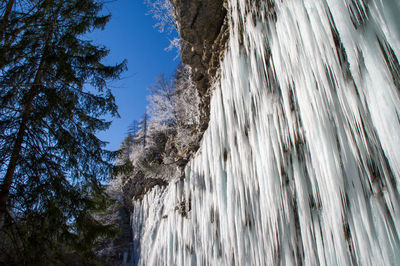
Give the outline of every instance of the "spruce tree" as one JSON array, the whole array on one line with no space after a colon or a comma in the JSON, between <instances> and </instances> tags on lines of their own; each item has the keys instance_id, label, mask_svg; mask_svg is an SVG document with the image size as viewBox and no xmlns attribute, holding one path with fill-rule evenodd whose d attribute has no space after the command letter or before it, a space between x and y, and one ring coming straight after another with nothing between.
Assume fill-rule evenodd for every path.
<instances>
[{"instance_id":1,"label":"spruce tree","mask_svg":"<svg viewBox=\"0 0 400 266\"><path fill-rule=\"evenodd\" d=\"M112 160L117 155L104 149L105 144L95 136L97 132L108 128L110 123L101 118L105 115L117 116L117 109L113 96L107 85L110 80L117 79L126 67L125 61L112 67L102 64L102 59L108 54L108 50L84 38L84 34L96 29L102 29L109 19L110 15L100 15L104 3L94 0L44 0L31 2L31 8L23 20L15 20L21 10L11 10L6 21L4 17L1 24L0 50L9 56L0 65L0 168L0 225L2 229L1 242L14 246L21 255L19 263L25 263L33 259L39 263L48 263L61 257L57 252L77 252L82 261L92 258L92 248L98 235L113 233L109 226L100 225L94 217L94 213L107 207L109 202L102 184L111 174ZM18 236L18 241L7 241L5 233ZM12 31L14 36L8 36ZM14 39L11 43L6 40Z\"/></svg>"},{"instance_id":2,"label":"spruce tree","mask_svg":"<svg viewBox=\"0 0 400 266\"><path fill-rule=\"evenodd\" d=\"M29 49L26 49L31 41L30 33L35 29L31 26L41 26L39 21L42 15L43 15L38 8L44 0L29 1L19 0L8 0L0 4L0 8L2 17L0 19L0 68L2 71L4 67L10 64L15 64L29 56Z\"/></svg>"},{"instance_id":3,"label":"spruce tree","mask_svg":"<svg viewBox=\"0 0 400 266\"><path fill-rule=\"evenodd\" d=\"M148 132L148 115L149 114L145 113L140 120L137 126L137 130L136 135L134 141L139 144L143 146L145 148L147 144Z\"/></svg>"},{"instance_id":4,"label":"spruce tree","mask_svg":"<svg viewBox=\"0 0 400 266\"><path fill-rule=\"evenodd\" d=\"M139 130L139 122L137 120L133 120L129 127L128 126L127 134L128 136L135 137L137 134Z\"/></svg>"}]
</instances>

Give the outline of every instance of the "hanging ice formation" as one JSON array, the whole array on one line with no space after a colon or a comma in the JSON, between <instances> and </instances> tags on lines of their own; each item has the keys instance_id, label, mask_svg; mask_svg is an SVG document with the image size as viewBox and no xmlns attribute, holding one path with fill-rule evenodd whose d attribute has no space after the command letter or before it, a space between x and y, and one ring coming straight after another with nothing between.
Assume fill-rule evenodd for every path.
<instances>
[{"instance_id":1,"label":"hanging ice formation","mask_svg":"<svg viewBox=\"0 0 400 266\"><path fill-rule=\"evenodd\" d=\"M400 265L400 126L399 122L400 114L400 2L396 0L263 0L257 1L229 0L227 6L230 23L230 41L221 66L220 79L216 82L211 101L210 121L198 151L186 167L184 181L171 181L166 189L156 188L141 201L136 202L132 219L136 243L141 243L138 251L140 265Z\"/></svg>"}]
</instances>

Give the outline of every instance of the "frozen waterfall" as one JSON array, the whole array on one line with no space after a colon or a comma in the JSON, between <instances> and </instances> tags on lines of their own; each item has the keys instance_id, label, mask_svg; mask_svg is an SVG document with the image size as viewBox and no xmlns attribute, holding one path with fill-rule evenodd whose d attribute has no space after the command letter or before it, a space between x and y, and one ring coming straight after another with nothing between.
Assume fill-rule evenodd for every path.
<instances>
[{"instance_id":1,"label":"frozen waterfall","mask_svg":"<svg viewBox=\"0 0 400 266\"><path fill-rule=\"evenodd\" d=\"M400 0L228 0L227 6L230 25L230 39L212 95L209 127L205 133L199 150L186 167L185 180L172 180L166 189L157 188L135 203L132 218L135 243L140 243L137 256L139 265L396 265L400 265L400 68Z\"/></svg>"}]
</instances>

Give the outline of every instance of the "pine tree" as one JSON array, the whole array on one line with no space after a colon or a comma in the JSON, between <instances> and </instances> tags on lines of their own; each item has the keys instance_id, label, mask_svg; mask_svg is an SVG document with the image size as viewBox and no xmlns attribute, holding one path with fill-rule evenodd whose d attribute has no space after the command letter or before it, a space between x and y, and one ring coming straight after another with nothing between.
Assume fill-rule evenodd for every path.
<instances>
[{"instance_id":1,"label":"pine tree","mask_svg":"<svg viewBox=\"0 0 400 266\"><path fill-rule=\"evenodd\" d=\"M112 161L116 154L105 150L105 144L95 136L96 132L108 128L110 123L98 117L108 114L113 116L117 115L117 108L112 94L107 86L108 81L118 78L125 67L125 62L114 66L106 66L100 62L108 54L108 50L82 38L83 34L95 29L102 29L109 19L110 15L99 15L103 6L102 1L88 0L45 0L32 2L33 6L23 22L14 20L19 11L11 11L7 20L3 16L1 32L3 39L0 50L6 54L14 53L0 65L0 175L0 222L3 227L3 232L20 231L18 241L12 244L23 256L20 262L35 259L38 263L57 258L56 252L73 250L80 253L82 260L92 257L91 249L97 237L102 234L111 234L110 227L99 224L92 214L107 207L108 201L101 181L105 180L111 175ZM10 46L5 40L9 38L10 31L18 35ZM47 251L41 253L38 248Z\"/></svg>"},{"instance_id":2,"label":"pine tree","mask_svg":"<svg viewBox=\"0 0 400 266\"><path fill-rule=\"evenodd\" d=\"M146 112L142 117L138 124L138 129L134 139L136 143L140 144L144 147L146 147L147 143L148 133L148 115Z\"/></svg>"},{"instance_id":3,"label":"pine tree","mask_svg":"<svg viewBox=\"0 0 400 266\"><path fill-rule=\"evenodd\" d=\"M135 139L137 136L140 129L139 128L139 122L135 119L129 126L127 131L127 135L121 144L119 151L118 164L119 168L117 172L121 173L121 171L125 174L127 174L131 169L131 164L130 157L133 150L133 148L135 144Z\"/></svg>"},{"instance_id":4,"label":"pine tree","mask_svg":"<svg viewBox=\"0 0 400 266\"><path fill-rule=\"evenodd\" d=\"M134 120L130 125L128 128L128 133L127 131L128 136L135 137L137 134L139 130L139 122L136 120Z\"/></svg>"}]
</instances>

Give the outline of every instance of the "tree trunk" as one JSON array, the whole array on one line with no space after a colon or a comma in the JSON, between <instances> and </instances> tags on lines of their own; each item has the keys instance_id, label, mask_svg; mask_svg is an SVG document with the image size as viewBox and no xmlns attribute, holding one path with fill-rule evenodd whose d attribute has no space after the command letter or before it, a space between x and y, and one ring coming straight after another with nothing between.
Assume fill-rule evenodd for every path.
<instances>
[{"instance_id":1,"label":"tree trunk","mask_svg":"<svg viewBox=\"0 0 400 266\"><path fill-rule=\"evenodd\" d=\"M6 212L6 207L10 190L18 160L20 152L22 148L23 139L25 134L26 127L31 112L31 108L39 86L38 85L34 85L29 92L28 97L28 103L23 113L21 122L14 145L11 155L6 174L4 178L0 194L0 229L3 226ZM37 76L39 81L41 74L38 70ZM37 84L36 82L33 84Z\"/></svg>"},{"instance_id":2,"label":"tree trunk","mask_svg":"<svg viewBox=\"0 0 400 266\"><path fill-rule=\"evenodd\" d=\"M42 78L45 65L45 60L44 58L47 51L49 50L51 41L53 37L54 30L57 19L62 3L60 0L60 4L55 14L54 19L48 34L43 48L41 57L37 71L34 80L33 85L27 95L27 103L25 107L24 111L22 115L22 119L12 151L10 159L8 166L3 182L0 193L0 229L3 227L7 210L7 203L9 196L9 192L12 184L15 171L18 161L22 147L24 137L26 130L27 124L29 121L33 102L38 92Z\"/></svg>"}]
</instances>

